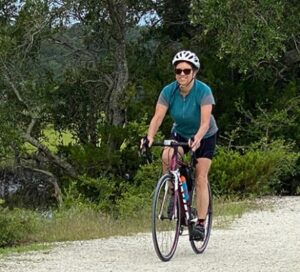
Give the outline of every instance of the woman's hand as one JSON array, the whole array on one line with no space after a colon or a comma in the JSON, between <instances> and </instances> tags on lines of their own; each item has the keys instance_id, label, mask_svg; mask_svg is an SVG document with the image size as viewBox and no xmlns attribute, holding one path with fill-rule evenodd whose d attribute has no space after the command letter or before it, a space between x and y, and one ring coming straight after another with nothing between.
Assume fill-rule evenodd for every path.
<instances>
[{"instance_id":1,"label":"woman's hand","mask_svg":"<svg viewBox=\"0 0 300 272\"><path fill-rule=\"evenodd\" d=\"M146 148L150 148L152 146L153 142L153 138L148 136L146 136L142 138L140 142L140 148L141 150Z\"/></svg>"},{"instance_id":2,"label":"woman's hand","mask_svg":"<svg viewBox=\"0 0 300 272\"><path fill-rule=\"evenodd\" d=\"M189 140L188 142L189 146L192 150L194 153L200 146L201 138L198 136L196 135L190 139Z\"/></svg>"}]
</instances>

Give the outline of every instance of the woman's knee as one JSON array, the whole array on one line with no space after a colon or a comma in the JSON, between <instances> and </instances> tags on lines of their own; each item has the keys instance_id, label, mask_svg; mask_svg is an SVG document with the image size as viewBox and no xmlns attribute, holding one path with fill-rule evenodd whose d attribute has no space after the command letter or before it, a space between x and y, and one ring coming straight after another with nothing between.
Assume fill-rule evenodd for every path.
<instances>
[{"instance_id":1,"label":"woman's knee","mask_svg":"<svg viewBox=\"0 0 300 272\"><path fill-rule=\"evenodd\" d=\"M164 149L162 153L162 157L161 155L163 162L165 162L165 163L169 161L169 155L166 149Z\"/></svg>"},{"instance_id":2,"label":"woman's knee","mask_svg":"<svg viewBox=\"0 0 300 272\"><path fill-rule=\"evenodd\" d=\"M171 155L173 155L169 153L171 153L169 148L165 148L162 153L162 161L165 162L163 163L168 165L171 158Z\"/></svg>"}]
</instances>

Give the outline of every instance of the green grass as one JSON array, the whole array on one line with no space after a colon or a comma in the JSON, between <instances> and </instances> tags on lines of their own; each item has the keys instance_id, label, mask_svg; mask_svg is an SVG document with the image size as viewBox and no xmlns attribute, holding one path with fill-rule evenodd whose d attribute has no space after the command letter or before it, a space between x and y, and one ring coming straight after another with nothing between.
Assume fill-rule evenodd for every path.
<instances>
[{"instance_id":1,"label":"green grass","mask_svg":"<svg viewBox=\"0 0 300 272\"><path fill-rule=\"evenodd\" d=\"M244 214L248 212L263 209L270 208L267 204L262 205L257 203L256 199L246 199L242 200L234 199L227 199L219 198L214 200L213 215L213 227L218 228L228 228L236 219L240 218Z\"/></svg>"},{"instance_id":2,"label":"green grass","mask_svg":"<svg viewBox=\"0 0 300 272\"><path fill-rule=\"evenodd\" d=\"M42 131L43 137L40 139L42 144L43 144L50 149L49 150L53 152L57 152L57 147L58 145L62 145L66 146L72 143L76 143L71 132L69 131L64 131L60 133L54 129L53 125L49 125L47 128ZM24 148L29 152L35 152L37 148L28 143L25 143Z\"/></svg>"},{"instance_id":3,"label":"green grass","mask_svg":"<svg viewBox=\"0 0 300 272\"><path fill-rule=\"evenodd\" d=\"M110 216L102 214L91 209L87 209L80 211L66 211L57 215L54 219L43 221L42 226L31 238L31 239L39 241L48 242L64 241L85 240L100 238L105 238L118 235L129 235L138 232L143 231L149 227L150 219L145 218L135 219L115 219Z\"/></svg>"},{"instance_id":4,"label":"green grass","mask_svg":"<svg viewBox=\"0 0 300 272\"><path fill-rule=\"evenodd\" d=\"M26 241L32 241L28 245L24 246L4 249L0 249L0 256L10 253L27 251L32 250L43 250L49 248L49 243L66 241L85 240L101 238L107 238L113 236L117 236L132 235L136 233L151 231L151 215L150 208L143 207L143 213L137 217L129 217L121 219L116 219L111 216L96 211L88 207L82 208L63 209L58 212L54 212L51 219L43 218L39 219L37 230L32 234L25 238ZM224 199L220 198L214 200L214 214L213 216L214 228L228 228L233 221L241 217L244 213L259 209L266 209L271 207L267 204L260 205L253 199L242 200L230 199Z\"/></svg>"},{"instance_id":5,"label":"green grass","mask_svg":"<svg viewBox=\"0 0 300 272\"><path fill-rule=\"evenodd\" d=\"M19 246L15 247L4 248L0 248L0 260L2 256L3 257L5 257L7 255L15 253L21 253L33 251L47 251L49 250L54 246L49 244L45 244L31 243L33 244Z\"/></svg>"},{"instance_id":6,"label":"green grass","mask_svg":"<svg viewBox=\"0 0 300 272\"><path fill-rule=\"evenodd\" d=\"M28 234L24 233L24 241L28 241L20 246L0 248L0 258L11 253L17 253L38 250L44 250L49 248L52 243L58 242L95 239L102 238L107 238L113 236L117 236L132 235L138 232L150 231L150 213L141 218L133 218L115 219L111 216L100 213L90 208L86 208L82 209L76 209L64 210L54 213L53 218L49 219L41 217L35 222L36 226L36 232Z\"/></svg>"}]
</instances>

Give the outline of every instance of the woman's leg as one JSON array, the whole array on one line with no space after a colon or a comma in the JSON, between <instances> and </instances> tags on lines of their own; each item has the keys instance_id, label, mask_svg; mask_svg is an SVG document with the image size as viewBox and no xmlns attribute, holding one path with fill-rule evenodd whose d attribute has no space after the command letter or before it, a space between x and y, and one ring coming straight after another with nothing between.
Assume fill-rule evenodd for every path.
<instances>
[{"instance_id":1,"label":"woman's leg","mask_svg":"<svg viewBox=\"0 0 300 272\"><path fill-rule=\"evenodd\" d=\"M173 148L167 147L165 147L162 153L162 169L163 173L166 173L169 169L169 167L173 153ZM178 150L181 156L183 156L184 152L182 147L178 147Z\"/></svg>"},{"instance_id":2,"label":"woman's leg","mask_svg":"<svg viewBox=\"0 0 300 272\"><path fill-rule=\"evenodd\" d=\"M169 148L164 148L162 154L162 168L163 174L166 173L169 168L169 162L171 161L171 157L173 153L173 149Z\"/></svg>"},{"instance_id":3,"label":"woman's leg","mask_svg":"<svg viewBox=\"0 0 300 272\"><path fill-rule=\"evenodd\" d=\"M208 175L212 161L210 159L206 158L199 158L197 159L196 170L196 202L198 217L198 219L205 219L207 214L207 211L209 203L208 182Z\"/></svg>"}]
</instances>

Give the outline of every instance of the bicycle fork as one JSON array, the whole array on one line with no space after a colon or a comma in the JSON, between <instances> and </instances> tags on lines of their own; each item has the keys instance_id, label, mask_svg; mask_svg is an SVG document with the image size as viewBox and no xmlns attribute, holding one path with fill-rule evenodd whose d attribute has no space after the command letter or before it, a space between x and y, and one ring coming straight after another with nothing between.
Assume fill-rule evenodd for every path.
<instances>
[{"instance_id":1,"label":"bicycle fork","mask_svg":"<svg viewBox=\"0 0 300 272\"><path fill-rule=\"evenodd\" d=\"M183 189L181 185L180 186L179 171L177 170L173 171L170 171L174 178L174 182L172 185L174 186L171 186L170 182L166 182L164 190L164 195L162 203L160 209L158 217L161 221L162 220L166 219L163 213L165 205L170 205L170 203L166 203L166 199L168 199L168 193L169 195L172 189L173 189L174 193L173 194L172 206L173 207L168 207L168 214L170 212L171 216L166 217L171 220L177 219L178 211L177 213L178 206L181 207L178 203L177 204L178 198L174 197L176 193L179 193L179 188ZM183 193L180 189L180 192L182 195L183 198Z\"/></svg>"}]
</instances>

